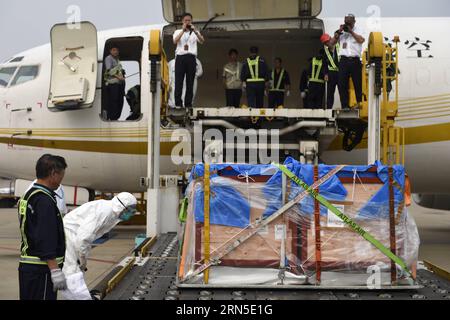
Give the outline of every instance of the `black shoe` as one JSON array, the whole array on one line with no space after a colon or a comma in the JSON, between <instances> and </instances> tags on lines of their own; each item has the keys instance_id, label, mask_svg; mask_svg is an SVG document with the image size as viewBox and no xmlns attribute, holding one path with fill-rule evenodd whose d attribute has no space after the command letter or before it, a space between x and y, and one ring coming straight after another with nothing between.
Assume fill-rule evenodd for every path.
<instances>
[{"instance_id":1,"label":"black shoe","mask_svg":"<svg viewBox=\"0 0 450 320\"><path fill-rule=\"evenodd\" d=\"M126 120L128 121L137 120L139 119L141 115L137 113L132 113Z\"/></svg>"}]
</instances>

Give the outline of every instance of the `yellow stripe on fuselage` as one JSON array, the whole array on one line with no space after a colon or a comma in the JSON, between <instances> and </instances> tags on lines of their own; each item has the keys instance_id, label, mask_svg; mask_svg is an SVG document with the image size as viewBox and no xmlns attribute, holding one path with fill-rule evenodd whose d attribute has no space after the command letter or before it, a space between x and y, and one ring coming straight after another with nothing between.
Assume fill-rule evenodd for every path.
<instances>
[{"instance_id":1,"label":"yellow stripe on fuselage","mask_svg":"<svg viewBox=\"0 0 450 320\"><path fill-rule=\"evenodd\" d=\"M446 141L450 141L450 123L445 123L443 124L437 124L414 127L409 127L405 128L405 145L411 145L438 142ZM335 151L342 150L342 146L343 136L341 135L335 138L328 148L328 151ZM355 149L367 149L367 134L365 134L362 141Z\"/></svg>"}]
</instances>

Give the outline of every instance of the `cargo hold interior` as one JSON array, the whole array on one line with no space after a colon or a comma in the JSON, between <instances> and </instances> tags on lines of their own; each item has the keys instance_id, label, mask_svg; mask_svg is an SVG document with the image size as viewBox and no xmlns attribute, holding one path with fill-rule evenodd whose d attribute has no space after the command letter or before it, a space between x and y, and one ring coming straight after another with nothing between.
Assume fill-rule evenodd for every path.
<instances>
[{"instance_id":1,"label":"cargo hold interior","mask_svg":"<svg viewBox=\"0 0 450 320\"><path fill-rule=\"evenodd\" d=\"M319 38L322 33L322 29L316 25L310 28L291 25L286 27L268 28L269 23L260 22L257 27L241 22L228 22L228 28L216 27L212 24L208 25L208 29L203 33L206 39L205 43L198 46L198 58L201 62L203 67L203 76L198 79L198 88L194 102L195 107L225 107L225 96L222 78L223 67L228 61L228 52L232 47L239 51L239 61L244 62L248 56L250 46L258 46L260 55L272 70L275 57L280 57L283 61L283 66L290 75L291 83L291 95L285 99L285 108L297 108L302 107L302 103L299 90L300 78L302 70L308 67L308 59L317 54L321 48ZM175 52L172 36L175 26L171 25L164 29L163 45L169 61L174 58ZM240 104L247 104L245 92ZM265 105L267 108L267 97L265 97ZM201 28L201 24L196 27Z\"/></svg>"}]
</instances>

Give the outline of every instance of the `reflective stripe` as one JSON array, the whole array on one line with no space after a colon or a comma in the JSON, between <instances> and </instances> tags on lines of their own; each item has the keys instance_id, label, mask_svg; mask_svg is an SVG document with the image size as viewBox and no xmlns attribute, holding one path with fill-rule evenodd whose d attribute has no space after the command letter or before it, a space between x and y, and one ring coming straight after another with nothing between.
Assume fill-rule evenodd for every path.
<instances>
[{"instance_id":1,"label":"reflective stripe","mask_svg":"<svg viewBox=\"0 0 450 320\"><path fill-rule=\"evenodd\" d=\"M309 79L310 82L313 82L324 83L324 80L319 78L322 67L322 60L320 60L314 57L312 61L312 73L310 78Z\"/></svg>"},{"instance_id":2,"label":"reflective stripe","mask_svg":"<svg viewBox=\"0 0 450 320\"><path fill-rule=\"evenodd\" d=\"M245 80L248 82L258 82L266 80L262 78L258 78L259 74L259 56L258 56L253 60L252 60L249 58L247 58L247 61L251 77L252 78ZM254 65L255 69L254 71L253 67Z\"/></svg>"},{"instance_id":3,"label":"reflective stripe","mask_svg":"<svg viewBox=\"0 0 450 320\"><path fill-rule=\"evenodd\" d=\"M285 91L284 89L280 89L282 81L284 76L285 71L283 68L280 73L279 80L278 78L277 84L278 85L274 86L275 78L275 71L272 71L272 79L273 83L272 84L272 89L271 87L270 91L279 91L283 92Z\"/></svg>"},{"instance_id":4,"label":"reflective stripe","mask_svg":"<svg viewBox=\"0 0 450 320\"><path fill-rule=\"evenodd\" d=\"M22 263L37 264L41 264L46 265L47 263L42 261L37 257L27 255L27 251L29 247L27 237L25 231L26 217L27 217L26 213L28 208L28 202L31 197L38 193L43 193L50 197L55 204L57 203L53 197L47 190L43 188L38 186L34 186L35 190L25 198L25 197L21 198L19 202L19 214L20 228L23 245L21 251L21 255L20 262ZM62 259L61 261L63 263L64 257L56 259Z\"/></svg>"},{"instance_id":5,"label":"reflective stripe","mask_svg":"<svg viewBox=\"0 0 450 320\"><path fill-rule=\"evenodd\" d=\"M45 190L39 187L35 187L38 188L34 191L25 199L24 198L20 199L19 204L19 220L21 224L20 228L22 237L23 244L24 244L21 251L22 254L26 254L26 250L29 248L27 238L25 233L26 213L27 207L28 209L28 200L34 195L41 192L44 193L52 198L52 199L56 204L56 202L50 194ZM23 219L20 219L21 215Z\"/></svg>"},{"instance_id":6,"label":"reflective stripe","mask_svg":"<svg viewBox=\"0 0 450 320\"><path fill-rule=\"evenodd\" d=\"M325 51L328 58L328 64L329 70L333 71L337 71L340 69L336 65L332 55L331 54L329 50L328 46L324 46ZM339 44L336 44L335 48L336 54L338 58L338 63L340 60L339 52L340 50Z\"/></svg>"},{"instance_id":7,"label":"reflective stripe","mask_svg":"<svg viewBox=\"0 0 450 320\"><path fill-rule=\"evenodd\" d=\"M247 79L246 82L264 82L265 80L266 79L259 78L257 79Z\"/></svg>"},{"instance_id":8,"label":"reflective stripe","mask_svg":"<svg viewBox=\"0 0 450 320\"><path fill-rule=\"evenodd\" d=\"M38 257L33 256L21 255L19 262L22 263L40 265L47 265L47 261L44 261L42 260ZM58 257L55 259L58 265L63 263L64 261L64 257Z\"/></svg>"}]
</instances>

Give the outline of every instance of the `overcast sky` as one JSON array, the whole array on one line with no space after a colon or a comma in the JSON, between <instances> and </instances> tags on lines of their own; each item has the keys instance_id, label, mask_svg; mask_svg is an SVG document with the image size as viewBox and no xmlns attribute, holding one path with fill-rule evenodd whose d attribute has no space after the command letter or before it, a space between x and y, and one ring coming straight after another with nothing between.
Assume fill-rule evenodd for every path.
<instances>
[{"instance_id":1,"label":"overcast sky","mask_svg":"<svg viewBox=\"0 0 450 320\"><path fill-rule=\"evenodd\" d=\"M49 31L53 24L67 21L74 14L73 5L80 7L81 20L88 20L94 23L99 31L100 30L165 22L162 16L161 0L128 0L124 1L112 0L18 0L12 1L0 0L0 62L16 53L49 42ZM339 17L349 13L353 13L360 17L372 15L367 9L372 5L379 6L381 17L404 16L450 16L450 0L429 0L425 1L397 0L324 0L322 15L327 16Z\"/></svg>"}]
</instances>

